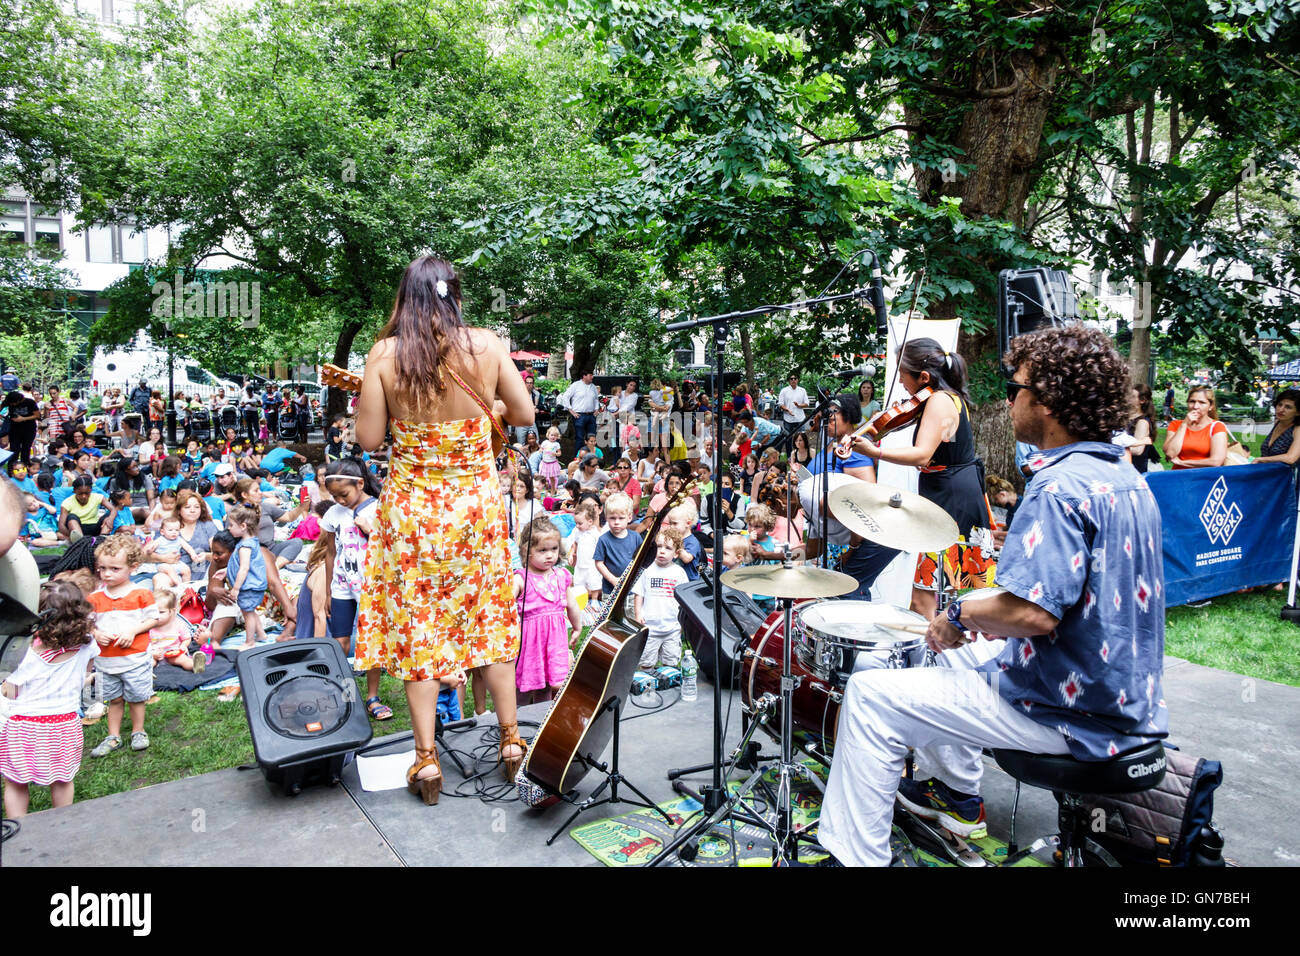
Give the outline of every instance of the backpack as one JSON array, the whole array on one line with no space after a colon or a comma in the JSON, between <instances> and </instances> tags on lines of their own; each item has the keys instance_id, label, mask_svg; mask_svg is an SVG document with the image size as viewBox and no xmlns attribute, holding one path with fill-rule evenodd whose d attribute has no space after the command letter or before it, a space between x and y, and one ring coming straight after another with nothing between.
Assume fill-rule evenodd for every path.
<instances>
[{"instance_id":1,"label":"backpack","mask_svg":"<svg viewBox=\"0 0 1300 956\"><path fill-rule=\"evenodd\" d=\"M1121 865L1155 867L1222 866L1222 837L1213 826L1213 791L1222 783L1223 775L1220 761L1190 757L1166 744L1167 770L1159 785L1149 790L1123 795L1085 797L1084 806L1092 824L1090 836L1112 854Z\"/></svg>"}]
</instances>

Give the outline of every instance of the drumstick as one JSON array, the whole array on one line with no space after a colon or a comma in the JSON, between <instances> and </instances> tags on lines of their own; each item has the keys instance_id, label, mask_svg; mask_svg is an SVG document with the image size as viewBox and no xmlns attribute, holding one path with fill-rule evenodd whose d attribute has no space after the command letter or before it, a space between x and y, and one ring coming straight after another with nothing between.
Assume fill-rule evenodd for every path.
<instances>
[{"instance_id":1,"label":"drumstick","mask_svg":"<svg viewBox=\"0 0 1300 956\"><path fill-rule=\"evenodd\" d=\"M893 625L877 623L873 622L873 626L877 629L888 631L895 631L922 636L928 635L928 626L914 625ZM968 637L963 637L961 644L970 643L972 639Z\"/></svg>"}]
</instances>

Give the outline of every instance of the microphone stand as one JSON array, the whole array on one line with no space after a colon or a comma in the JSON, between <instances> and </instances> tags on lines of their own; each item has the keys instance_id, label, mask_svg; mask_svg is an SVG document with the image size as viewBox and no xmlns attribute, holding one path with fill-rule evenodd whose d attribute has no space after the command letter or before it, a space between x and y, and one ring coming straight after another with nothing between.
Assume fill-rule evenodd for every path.
<instances>
[{"instance_id":1,"label":"microphone stand","mask_svg":"<svg viewBox=\"0 0 1300 956\"><path fill-rule=\"evenodd\" d=\"M715 388L720 413L724 384L725 348L730 332L731 323L777 312L792 312L812 305L869 297L870 289L860 288L846 293L781 304L763 305L756 308L668 324L665 331L674 332L708 328L713 329ZM726 803L727 796L722 776L723 760L721 680L717 680L713 697L713 755L711 784L701 788L703 811L701 823L686 829L647 865L662 865L681 847L694 838L704 825L711 825L712 816ZM723 535L718 531L724 528L720 477L722 464L721 416L719 418L719 434L715 437L713 468L715 479L710 499L711 524L714 529L712 593L713 601L713 631L716 642L722 635L723 598L721 576L723 565ZM728 690L733 682L729 673Z\"/></svg>"}]
</instances>

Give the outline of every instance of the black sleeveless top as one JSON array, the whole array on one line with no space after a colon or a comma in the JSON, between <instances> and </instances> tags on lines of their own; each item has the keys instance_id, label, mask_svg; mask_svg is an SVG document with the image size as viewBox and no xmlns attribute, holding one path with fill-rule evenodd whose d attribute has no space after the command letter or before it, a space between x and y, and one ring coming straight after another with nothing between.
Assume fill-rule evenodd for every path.
<instances>
[{"instance_id":1,"label":"black sleeveless top","mask_svg":"<svg viewBox=\"0 0 1300 956\"><path fill-rule=\"evenodd\" d=\"M976 452L972 428L965 403L951 393L940 392L929 400L950 401L954 399L959 406L959 426L952 439L940 443L928 466L923 466L918 483L918 491L922 496L943 508L956 522L963 537L969 539L972 528L989 528L988 511L984 495L984 466Z\"/></svg>"},{"instance_id":2,"label":"black sleeveless top","mask_svg":"<svg viewBox=\"0 0 1300 956\"><path fill-rule=\"evenodd\" d=\"M1267 457L1283 455L1289 451L1292 445L1294 437L1294 427L1288 427L1274 440L1266 439L1262 445L1259 457Z\"/></svg>"}]
</instances>

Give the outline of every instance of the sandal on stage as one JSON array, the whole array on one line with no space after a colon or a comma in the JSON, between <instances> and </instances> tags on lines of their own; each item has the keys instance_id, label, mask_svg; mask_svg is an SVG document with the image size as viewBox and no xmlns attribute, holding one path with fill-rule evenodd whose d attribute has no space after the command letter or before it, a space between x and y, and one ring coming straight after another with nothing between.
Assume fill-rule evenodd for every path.
<instances>
[{"instance_id":1,"label":"sandal on stage","mask_svg":"<svg viewBox=\"0 0 1300 956\"><path fill-rule=\"evenodd\" d=\"M370 698L366 699L365 704L367 712L372 719L379 721L391 719L393 715L392 709L380 702L378 695Z\"/></svg>"},{"instance_id":2,"label":"sandal on stage","mask_svg":"<svg viewBox=\"0 0 1300 956\"><path fill-rule=\"evenodd\" d=\"M411 793L420 795L425 805L436 805L439 801L442 784L442 777L436 749L424 750L417 747L415 751L417 759L415 764L407 771L408 789ZM439 773L434 776L423 778L417 776L422 770L430 766L437 768Z\"/></svg>"},{"instance_id":3,"label":"sandal on stage","mask_svg":"<svg viewBox=\"0 0 1300 956\"><path fill-rule=\"evenodd\" d=\"M517 721L512 723L501 723L499 729L500 735L499 752L504 768L505 780L513 784L527 753L528 744L519 737ZM505 749L513 745L519 747L522 752L517 756L506 756Z\"/></svg>"}]
</instances>

